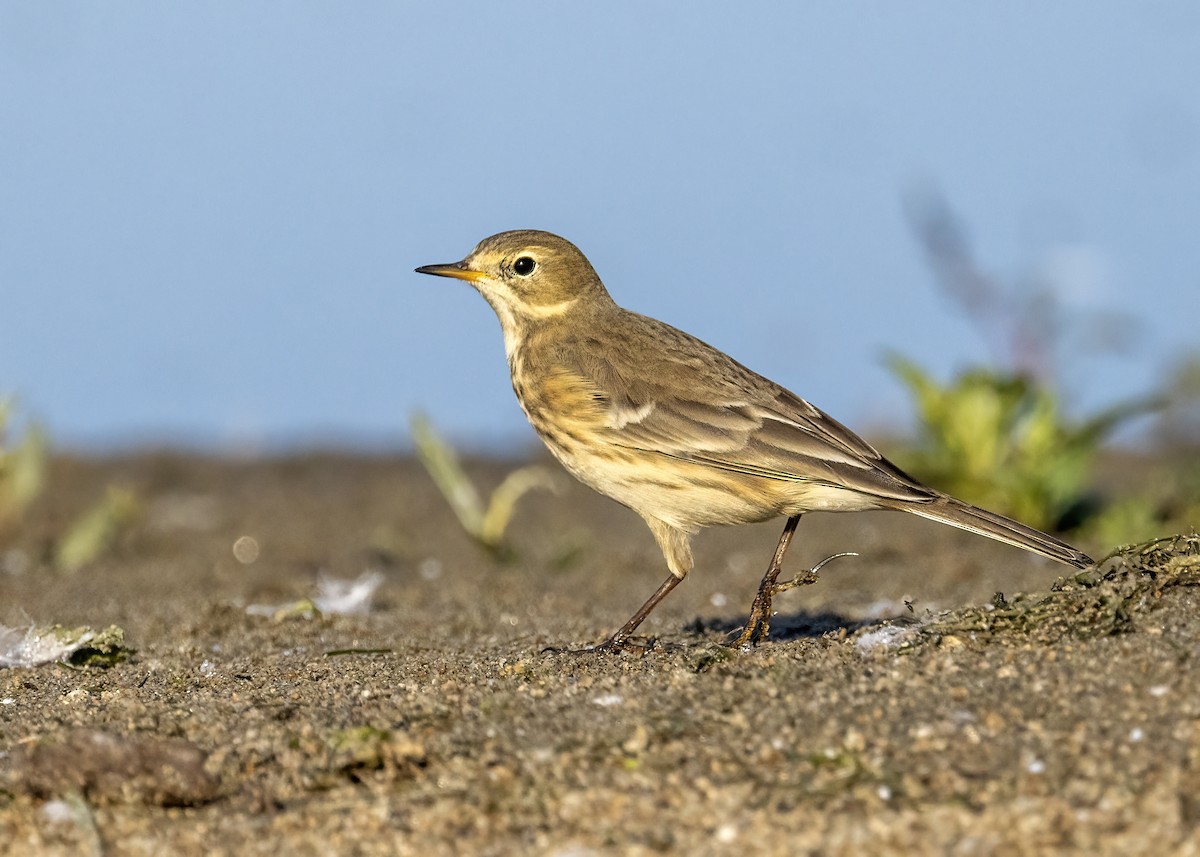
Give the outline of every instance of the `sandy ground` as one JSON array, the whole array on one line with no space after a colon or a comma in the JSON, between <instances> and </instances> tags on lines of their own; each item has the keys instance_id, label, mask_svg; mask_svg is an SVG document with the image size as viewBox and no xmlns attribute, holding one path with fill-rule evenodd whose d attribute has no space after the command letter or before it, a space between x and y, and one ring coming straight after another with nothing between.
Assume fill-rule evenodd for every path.
<instances>
[{"instance_id":1,"label":"sandy ground","mask_svg":"<svg viewBox=\"0 0 1200 857\"><path fill-rule=\"evenodd\" d=\"M772 640L752 652L731 651L720 644L742 621L782 523L707 532L696 541L697 569L646 623L658 644L646 655L570 655L543 650L596 642L622 624L666 572L648 531L634 515L563 477L561 493L527 497L511 528L518 559L501 565L468 540L418 464L405 459L328 456L242 462L167 454L56 463L50 492L35 507L0 562L0 623L120 626L134 654L110 669L47 666L0 670L0 846L4 854L1056 854L1200 854L1200 567L1193 541L1073 581L1071 570L942 526L899 514L815 515L802 519L789 570L848 549L862 554L829 564L818 583L780 595ZM112 555L70 575L46 563L53 536L115 481L139 492L142 515ZM366 615L257 614L246 607L291 605L316 593L319 574L350 580L375 569L384 579ZM511 464L478 461L470 469L483 485L494 486Z\"/></svg>"}]
</instances>

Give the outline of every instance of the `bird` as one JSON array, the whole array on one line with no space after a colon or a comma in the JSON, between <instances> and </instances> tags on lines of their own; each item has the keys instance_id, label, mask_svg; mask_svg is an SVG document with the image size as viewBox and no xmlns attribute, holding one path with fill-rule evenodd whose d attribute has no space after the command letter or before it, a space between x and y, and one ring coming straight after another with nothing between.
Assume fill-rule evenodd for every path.
<instances>
[{"instance_id":1,"label":"bird","mask_svg":"<svg viewBox=\"0 0 1200 857\"><path fill-rule=\"evenodd\" d=\"M694 568L691 537L705 526L749 524L786 516L785 527L753 601L748 621L732 644L746 650L769 638L772 597L790 585L776 582L801 515L818 511L900 510L959 528L1083 569L1095 564L1087 555L1055 537L947 495L909 476L853 431L797 395L753 371L716 348L668 324L617 305L584 253L563 237L540 230L512 230L486 237L460 262L419 266L415 272L466 281L482 295L499 319L514 392L529 422L556 459L578 480L636 512L647 524L664 556L670 574L621 629L585 651L646 650L633 635L644 619Z\"/></svg>"}]
</instances>

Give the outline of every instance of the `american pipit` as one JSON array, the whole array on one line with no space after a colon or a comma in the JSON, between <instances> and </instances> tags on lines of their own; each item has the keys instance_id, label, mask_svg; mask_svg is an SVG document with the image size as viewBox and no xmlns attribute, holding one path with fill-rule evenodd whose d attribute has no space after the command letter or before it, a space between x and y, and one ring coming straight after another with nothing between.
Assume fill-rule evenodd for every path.
<instances>
[{"instance_id":1,"label":"american pipit","mask_svg":"<svg viewBox=\"0 0 1200 857\"><path fill-rule=\"evenodd\" d=\"M804 400L696 338L662 322L621 308L614 302L586 257L569 241L544 231L520 230L487 237L461 262L416 268L417 272L465 280L473 285L495 310L501 325L515 393L527 417L555 457L579 480L634 510L646 521L664 555L671 574L628 622L596 649L623 649L639 624L694 566L689 538L703 526L757 522L787 515L786 526L753 603L750 618L737 643L756 644L769 634L772 595L786 586L777 583L784 555L801 514L811 511L900 510L939 521L1082 568L1093 564L1087 556L1056 538L929 488L903 472L857 435Z\"/></svg>"}]
</instances>

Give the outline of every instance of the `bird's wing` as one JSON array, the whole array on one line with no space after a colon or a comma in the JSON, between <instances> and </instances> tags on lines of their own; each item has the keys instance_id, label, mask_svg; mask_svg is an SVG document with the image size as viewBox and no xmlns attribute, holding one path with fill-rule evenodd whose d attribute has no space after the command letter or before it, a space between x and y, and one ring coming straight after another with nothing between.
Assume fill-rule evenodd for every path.
<instances>
[{"instance_id":1,"label":"bird's wing","mask_svg":"<svg viewBox=\"0 0 1200 857\"><path fill-rule=\"evenodd\" d=\"M610 444L652 452L722 470L774 480L820 483L885 498L918 502L930 500L936 494L893 465L858 435L804 400L686 334L669 327L669 333L687 339L687 347L655 354L647 366L644 349L641 363L635 366L622 351L588 354L570 369L587 379L604 414L603 436Z\"/></svg>"},{"instance_id":2,"label":"bird's wing","mask_svg":"<svg viewBox=\"0 0 1200 857\"><path fill-rule=\"evenodd\" d=\"M773 405L741 400L717 401L697 396L658 396L651 407L641 406L632 411L620 405L609 410L621 427L613 427L611 441L620 445L655 452L728 471L775 480L819 483L900 500L929 499L934 495L898 469L856 435L803 400L784 392Z\"/></svg>"}]
</instances>

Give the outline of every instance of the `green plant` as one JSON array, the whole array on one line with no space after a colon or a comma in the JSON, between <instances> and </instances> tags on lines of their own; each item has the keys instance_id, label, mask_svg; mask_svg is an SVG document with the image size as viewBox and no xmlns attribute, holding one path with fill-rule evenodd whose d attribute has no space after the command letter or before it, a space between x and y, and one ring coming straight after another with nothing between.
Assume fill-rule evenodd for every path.
<instances>
[{"instance_id":1,"label":"green plant","mask_svg":"<svg viewBox=\"0 0 1200 857\"><path fill-rule=\"evenodd\" d=\"M486 503L463 469L454 450L434 429L422 414L414 414L409 422L419 458L469 536L499 560L509 561L516 555L504 536L519 499L531 489L540 488L558 491L558 482L544 468L533 466L521 468L508 474L491 495Z\"/></svg>"},{"instance_id":2,"label":"green plant","mask_svg":"<svg viewBox=\"0 0 1200 857\"><path fill-rule=\"evenodd\" d=\"M995 368L971 368L942 386L911 361L895 355L888 361L893 372L904 382L915 399L920 422L920 441L906 463L917 475L958 496L1045 529L1082 524L1091 536L1107 541L1145 537L1163 525L1160 503L1148 494L1121 498L1106 505L1087 493L1100 445L1123 423L1146 412L1162 410L1177 396L1165 386L1162 394L1124 401L1090 418L1074 421L1066 415L1055 383L1068 359L1073 363L1089 353L1120 350L1131 343L1138 325L1125 314L1062 304L1063 285L1051 263L1061 248L1051 245L1040 262L1016 277L998 277L977 263L965 225L935 186L924 186L908 196L905 210L941 292L970 320L992 352Z\"/></svg>"},{"instance_id":3,"label":"green plant","mask_svg":"<svg viewBox=\"0 0 1200 857\"><path fill-rule=\"evenodd\" d=\"M977 367L963 372L947 384L940 384L911 360L892 354L887 361L889 368L905 384L915 400L919 422L919 439L911 454L900 458L917 476L962 499L1014 517L1030 525L1045 529L1059 527L1082 508L1096 456L1103 441L1127 420L1160 407L1159 398L1145 398L1123 402L1078 423L1067 418L1057 395L1025 377Z\"/></svg>"},{"instance_id":4,"label":"green plant","mask_svg":"<svg viewBox=\"0 0 1200 857\"><path fill-rule=\"evenodd\" d=\"M27 423L18 438L13 426L15 400L11 397L0 399L0 534L19 520L27 507L42 491L45 484L47 461L47 443L44 431L37 424Z\"/></svg>"},{"instance_id":5,"label":"green plant","mask_svg":"<svg viewBox=\"0 0 1200 857\"><path fill-rule=\"evenodd\" d=\"M9 397L0 400L0 536L20 522L26 509L45 489L47 480L49 446L46 434L38 424L26 420L20 432L14 429L15 399ZM74 571L108 551L136 516L138 508L136 496L128 489L110 487L100 502L74 522L58 540L53 562L61 570Z\"/></svg>"},{"instance_id":6,"label":"green plant","mask_svg":"<svg viewBox=\"0 0 1200 857\"><path fill-rule=\"evenodd\" d=\"M77 519L58 543L55 553L55 564L61 571L74 572L111 550L121 535L139 514L139 504L136 494L128 488L109 486L104 497L97 505Z\"/></svg>"}]
</instances>

